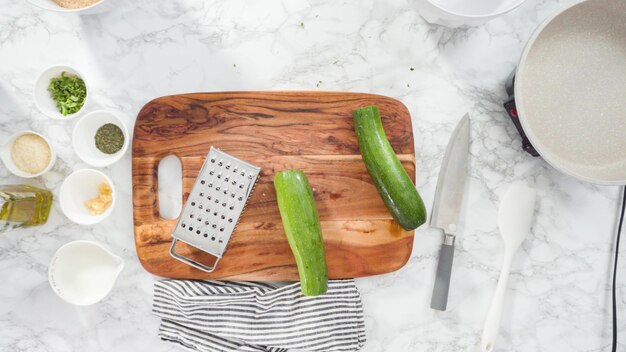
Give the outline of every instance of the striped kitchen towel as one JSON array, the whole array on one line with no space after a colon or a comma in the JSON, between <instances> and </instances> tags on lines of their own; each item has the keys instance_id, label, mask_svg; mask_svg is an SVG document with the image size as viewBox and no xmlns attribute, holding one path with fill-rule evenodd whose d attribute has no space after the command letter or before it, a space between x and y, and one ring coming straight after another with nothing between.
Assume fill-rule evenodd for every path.
<instances>
[{"instance_id":1,"label":"striped kitchen towel","mask_svg":"<svg viewBox=\"0 0 626 352\"><path fill-rule=\"evenodd\" d=\"M155 283L153 312L162 319L158 335L164 340L176 342L192 350L202 352L261 351L273 352L294 351L357 351L365 344L365 334L363 308L359 292L353 280L328 281L328 293L315 297L302 296L299 282L280 287L262 283L183 280L164 280Z\"/></svg>"}]
</instances>

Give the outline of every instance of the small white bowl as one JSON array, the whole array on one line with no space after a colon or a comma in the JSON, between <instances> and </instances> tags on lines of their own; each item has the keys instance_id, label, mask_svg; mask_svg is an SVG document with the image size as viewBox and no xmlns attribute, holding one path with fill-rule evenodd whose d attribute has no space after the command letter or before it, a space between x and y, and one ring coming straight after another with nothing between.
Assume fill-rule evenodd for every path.
<instances>
[{"instance_id":1,"label":"small white bowl","mask_svg":"<svg viewBox=\"0 0 626 352\"><path fill-rule=\"evenodd\" d=\"M116 192L113 184L110 178L100 171L93 169L82 169L74 172L65 179L62 184L59 193L59 203L62 211L69 219L78 224L85 225L92 225L100 222L110 215L115 206L116 198ZM112 190L112 202L102 215L91 215L84 203L89 200L97 197L99 193L99 185L103 182L107 182Z\"/></svg>"},{"instance_id":2,"label":"small white bowl","mask_svg":"<svg viewBox=\"0 0 626 352\"><path fill-rule=\"evenodd\" d=\"M416 0L417 5L421 16L429 22L453 28L464 26L477 26L485 23L520 6L526 0L483 0L479 1L461 0Z\"/></svg>"},{"instance_id":3,"label":"small white bowl","mask_svg":"<svg viewBox=\"0 0 626 352\"><path fill-rule=\"evenodd\" d=\"M62 7L57 4L51 0L28 0L31 4L40 8L43 9L56 12L65 13L91 14L100 13L109 10L113 8L116 1L110 0L102 0L92 5L86 7L75 9L71 9Z\"/></svg>"},{"instance_id":4,"label":"small white bowl","mask_svg":"<svg viewBox=\"0 0 626 352\"><path fill-rule=\"evenodd\" d=\"M28 130L26 131L18 132L9 137L7 141L0 150L0 157L7 168L10 172L19 177L28 178L32 178L40 176L49 171L53 166L55 162L56 158L56 154L49 141L46 137L38 133L33 131ZM50 149L51 153L50 161L47 167L40 172L35 174L31 174L23 171L18 168L13 161L11 153L13 144L17 138L26 134L33 134L38 136L42 138L47 144Z\"/></svg>"},{"instance_id":5,"label":"small white bowl","mask_svg":"<svg viewBox=\"0 0 626 352\"><path fill-rule=\"evenodd\" d=\"M80 306L85 306L95 304L107 296L112 289L118 276L121 272L124 266L123 260L98 243L91 241L80 240L67 243L58 249L51 260L48 272L48 277L51 288L60 298L69 303Z\"/></svg>"},{"instance_id":6,"label":"small white bowl","mask_svg":"<svg viewBox=\"0 0 626 352\"><path fill-rule=\"evenodd\" d=\"M112 164L120 160L128 148L129 144L129 134L125 125L119 117L113 112L102 110L98 110L87 114L78 120L74 128L72 136L72 142L74 150L81 160L90 165L97 167L104 167ZM116 125L122 130L124 137L124 143L121 149L117 152L113 154L107 154L102 152L96 147L95 140L95 136L98 129L106 123L111 123Z\"/></svg>"},{"instance_id":7,"label":"small white bowl","mask_svg":"<svg viewBox=\"0 0 626 352\"><path fill-rule=\"evenodd\" d=\"M78 70L66 65L54 65L44 70L39 76L34 85L33 94L35 104L40 111L47 116L54 119L67 121L78 116L84 112L90 100L90 91L87 80L85 78ZM53 99L48 89L51 79L56 77L60 77L63 71L68 75L72 75L80 77L84 82L86 87L87 93L84 104L78 112L65 116L59 112L56 103Z\"/></svg>"}]
</instances>

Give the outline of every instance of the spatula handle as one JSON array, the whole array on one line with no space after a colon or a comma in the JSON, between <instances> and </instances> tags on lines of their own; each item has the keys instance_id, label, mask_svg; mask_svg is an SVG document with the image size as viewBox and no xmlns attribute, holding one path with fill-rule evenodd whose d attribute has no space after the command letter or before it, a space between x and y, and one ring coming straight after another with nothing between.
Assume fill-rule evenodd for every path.
<instances>
[{"instance_id":1,"label":"spatula handle","mask_svg":"<svg viewBox=\"0 0 626 352\"><path fill-rule=\"evenodd\" d=\"M449 291L454 251L454 236L446 234L446 238L441 248L436 274L435 283L431 300L431 308L436 310L445 311L447 308L447 303Z\"/></svg>"},{"instance_id":2,"label":"spatula handle","mask_svg":"<svg viewBox=\"0 0 626 352\"><path fill-rule=\"evenodd\" d=\"M505 254L504 262L493 298L487 314L483 330L481 342L481 352L490 352L494 350L495 342L498 336L504 297L506 292L506 288L511 266L512 256L507 254Z\"/></svg>"}]
</instances>

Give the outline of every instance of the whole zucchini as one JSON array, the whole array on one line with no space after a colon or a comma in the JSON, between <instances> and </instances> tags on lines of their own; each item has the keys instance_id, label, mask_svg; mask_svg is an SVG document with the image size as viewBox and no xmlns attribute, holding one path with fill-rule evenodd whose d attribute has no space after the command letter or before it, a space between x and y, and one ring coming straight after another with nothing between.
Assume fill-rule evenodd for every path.
<instances>
[{"instance_id":1,"label":"whole zucchini","mask_svg":"<svg viewBox=\"0 0 626 352\"><path fill-rule=\"evenodd\" d=\"M296 261L301 284L301 292L307 296L316 296L325 293L327 289L327 272L321 226L312 190L305 174L300 170L288 170L277 173L274 178L274 183L277 201L284 229L290 246Z\"/></svg>"},{"instance_id":2,"label":"whole zucchini","mask_svg":"<svg viewBox=\"0 0 626 352\"><path fill-rule=\"evenodd\" d=\"M414 185L398 159L385 135L378 109L375 105L353 110L354 124L360 150L367 169L374 182L378 192L395 221L407 230L412 230L423 224L426 220L426 210L423 202Z\"/></svg>"}]
</instances>

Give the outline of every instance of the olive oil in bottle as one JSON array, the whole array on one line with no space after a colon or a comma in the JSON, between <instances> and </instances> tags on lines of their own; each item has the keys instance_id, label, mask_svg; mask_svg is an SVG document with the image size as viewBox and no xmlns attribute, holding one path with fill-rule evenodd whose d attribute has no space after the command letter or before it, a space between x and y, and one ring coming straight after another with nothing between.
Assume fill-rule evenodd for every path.
<instances>
[{"instance_id":1,"label":"olive oil in bottle","mask_svg":"<svg viewBox=\"0 0 626 352\"><path fill-rule=\"evenodd\" d=\"M27 185L0 185L0 232L9 231L16 228L35 226L44 224L48 218L52 203L52 194L50 191Z\"/></svg>"}]
</instances>

